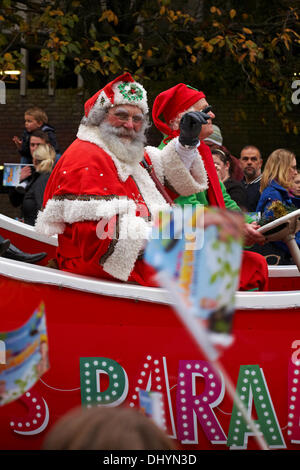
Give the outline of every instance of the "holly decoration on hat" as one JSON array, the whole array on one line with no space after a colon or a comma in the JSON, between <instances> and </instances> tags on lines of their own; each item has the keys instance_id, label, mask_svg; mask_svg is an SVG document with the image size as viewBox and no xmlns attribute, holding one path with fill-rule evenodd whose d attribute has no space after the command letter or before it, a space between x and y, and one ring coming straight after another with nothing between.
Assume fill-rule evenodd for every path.
<instances>
[{"instance_id":1,"label":"holly decoration on hat","mask_svg":"<svg viewBox=\"0 0 300 470\"><path fill-rule=\"evenodd\" d=\"M120 91L124 98L130 102L134 101L132 102L138 101L143 99L143 93L142 89L135 84L128 82L122 82L118 87Z\"/></svg>"}]
</instances>

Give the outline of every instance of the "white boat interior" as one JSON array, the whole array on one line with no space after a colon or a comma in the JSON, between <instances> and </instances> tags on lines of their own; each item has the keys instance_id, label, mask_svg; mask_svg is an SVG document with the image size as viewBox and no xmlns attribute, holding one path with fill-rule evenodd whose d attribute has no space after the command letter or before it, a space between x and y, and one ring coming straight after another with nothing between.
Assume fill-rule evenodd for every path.
<instances>
[{"instance_id":1,"label":"white boat interior","mask_svg":"<svg viewBox=\"0 0 300 470\"><path fill-rule=\"evenodd\" d=\"M45 243L50 245L57 246L58 242L57 241L57 236L53 236L49 237L45 235L38 233L33 226L24 223L6 216L1 214L0 215L0 228L4 229L23 236Z\"/></svg>"}]
</instances>

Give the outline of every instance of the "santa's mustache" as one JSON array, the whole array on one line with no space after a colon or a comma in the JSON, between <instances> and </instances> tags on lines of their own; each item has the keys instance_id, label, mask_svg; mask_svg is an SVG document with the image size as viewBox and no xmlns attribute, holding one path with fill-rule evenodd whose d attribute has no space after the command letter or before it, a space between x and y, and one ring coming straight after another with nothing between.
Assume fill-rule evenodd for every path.
<instances>
[{"instance_id":1,"label":"santa's mustache","mask_svg":"<svg viewBox=\"0 0 300 470\"><path fill-rule=\"evenodd\" d=\"M108 126L109 126L107 130L109 130L111 134L115 135L119 137L130 137L133 139L135 139L139 133L134 130L126 129L121 127L119 128L112 126L108 124Z\"/></svg>"},{"instance_id":2,"label":"santa's mustache","mask_svg":"<svg viewBox=\"0 0 300 470\"><path fill-rule=\"evenodd\" d=\"M117 127L113 126L109 123L107 121L103 121L100 125L99 128L104 135L104 137L112 137L112 136L120 138L125 137L130 137L131 141L131 144L138 144L136 145L142 144L144 145L146 141L145 130L146 125L142 127L139 131L135 131L134 129L128 129L121 127Z\"/></svg>"}]
</instances>

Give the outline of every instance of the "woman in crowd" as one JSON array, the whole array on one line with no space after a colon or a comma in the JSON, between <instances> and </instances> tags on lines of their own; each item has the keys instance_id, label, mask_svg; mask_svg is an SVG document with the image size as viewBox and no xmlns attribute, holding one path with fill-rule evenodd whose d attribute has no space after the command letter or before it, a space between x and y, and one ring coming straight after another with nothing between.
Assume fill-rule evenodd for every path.
<instances>
[{"instance_id":1,"label":"woman in crowd","mask_svg":"<svg viewBox=\"0 0 300 470\"><path fill-rule=\"evenodd\" d=\"M274 216L274 212L272 208L272 203L277 202L281 203L288 208L293 206L300 209L300 197L295 197L290 190L297 174L296 157L291 151L284 149L277 149L271 153L267 160L262 174L260 190L261 194L257 207L257 211L260 212L263 218L272 220ZM285 243L281 242L272 242L267 246L272 246L274 255L280 256L281 260L280 264L289 264L293 263L288 249ZM296 237L297 242L300 248L300 232L297 232Z\"/></svg>"},{"instance_id":2,"label":"woman in crowd","mask_svg":"<svg viewBox=\"0 0 300 470\"><path fill-rule=\"evenodd\" d=\"M246 207L246 192L241 182L236 180L232 176L232 163L231 159L230 154L220 149L216 148L211 148L212 155L218 176L220 180L224 185L227 191L230 196L238 205L244 211Z\"/></svg>"},{"instance_id":3,"label":"woman in crowd","mask_svg":"<svg viewBox=\"0 0 300 470\"><path fill-rule=\"evenodd\" d=\"M266 162L262 176L260 189L261 195L257 207L257 211L261 212L267 217L272 215L272 211L270 211L270 206L273 201L279 201L288 206L294 205L298 206L300 202L293 195L290 191L297 173L296 157L291 151L284 149L277 149L271 153Z\"/></svg>"},{"instance_id":4,"label":"woman in crowd","mask_svg":"<svg viewBox=\"0 0 300 470\"><path fill-rule=\"evenodd\" d=\"M27 183L25 187L21 185L18 187L10 189L9 198L13 206L16 207L21 206L21 216L25 223L30 225L34 225L38 212L42 206L44 191L55 161L55 151L52 146L47 144L43 145L39 145L33 153L33 169L29 166L22 168L21 172L20 183L26 179Z\"/></svg>"}]
</instances>

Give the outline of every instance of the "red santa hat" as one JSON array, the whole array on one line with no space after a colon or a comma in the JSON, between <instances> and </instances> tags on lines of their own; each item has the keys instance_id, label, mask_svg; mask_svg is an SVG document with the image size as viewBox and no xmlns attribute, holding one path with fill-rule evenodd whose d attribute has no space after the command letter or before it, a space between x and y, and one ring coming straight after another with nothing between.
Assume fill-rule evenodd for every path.
<instances>
[{"instance_id":1,"label":"red santa hat","mask_svg":"<svg viewBox=\"0 0 300 470\"><path fill-rule=\"evenodd\" d=\"M185 111L198 101L205 97L204 93L196 89L182 83L181 83L159 94L156 98L153 105L152 115L155 126L165 135L170 135L172 131L169 126L170 121L176 117L180 113ZM165 122L160 119L161 115Z\"/></svg>"},{"instance_id":2,"label":"red santa hat","mask_svg":"<svg viewBox=\"0 0 300 470\"><path fill-rule=\"evenodd\" d=\"M148 114L147 94L143 86L134 80L130 74L131 73L126 72L109 83L102 89L93 95L90 99L86 101L84 108L86 117L88 116L91 110L95 107L104 109L108 107L124 104L129 104L138 106L142 110L144 114Z\"/></svg>"}]
</instances>

